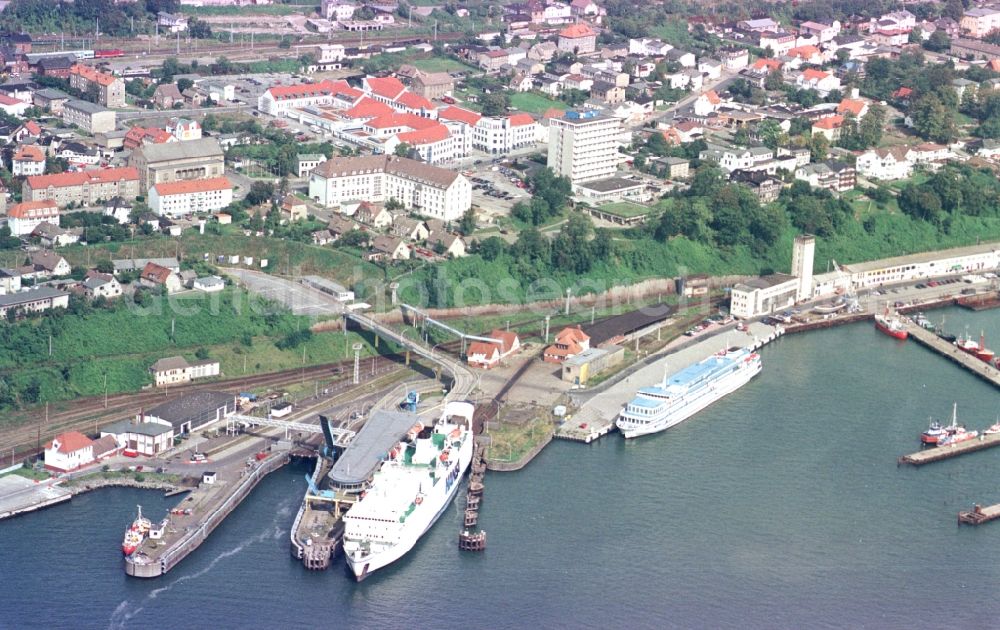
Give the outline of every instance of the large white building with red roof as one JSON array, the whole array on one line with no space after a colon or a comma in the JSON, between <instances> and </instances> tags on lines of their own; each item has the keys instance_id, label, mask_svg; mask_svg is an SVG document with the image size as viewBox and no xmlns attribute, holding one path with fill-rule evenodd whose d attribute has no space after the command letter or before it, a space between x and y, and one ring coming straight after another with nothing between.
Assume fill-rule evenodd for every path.
<instances>
[{"instance_id":1,"label":"large white building with red roof","mask_svg":"<svg viewBox=\"0 0 1000 630\"><path fill-rule=\"evenodd\" d=\"M582 54L596 51L597 32L585 22L580 22L563 28L559 33L558 38L558 50L578 54Z\"/></svg>"},{"instance_id":2,"label":"large white building with red roof","mask_svg":"<svg viewBox=\"0 0 1000 630\"><path fill-rule=\"evenodd\" d=\"M282 86L274 86L265 91L258 99L258 110L273 116L280 117L285 116L290 110L295 109L325 105L335 105L347 107L354 104L362 96L362 92L352 87L345 81L333 81L325 80L317 83Z\"/></svg>"},{"instance_id":3,"label":"large white building with red roof","mask_svg":"<svg viewBox=\"0 0 1000 630\"><path fill-rule=\"evenodd\" d=\"M148 201L150 209L159 216L179 217L196 212L214 212L225 208L231 204L233 199L233 186L226 177L213 178L159 183L149 189Z\"/></svg>"},{"instance_id":4,"label":"large white building with red roof","mask_svg":"<svg viewBox=\"0 0 1000 630\"><path fill-rule=\"evenodd\" d=\"M7 223L13 236L23 236L31 234L41 223L48 223L58 227L60 223L60 216L58 207L54 201L48 200L41 201L28 201L17 204L8 209L7 216Z\"/></svg>"},{"instance_id":5,"label":"large white building with red roof","mask_svg":"<svg viewBox=\"0 0 1000 630\"><path fill-rule=\"evenodd\" d=\"M50 470L58 472L66 472L78 469L95 461L94 448L94 441L77 431L69 431L58 435L45 446L44 457L45 467Z\"/></svg>"},{"instance_id":6,"label":"large white building with red roof","mask_svg":"<svg viewBox=\"0 0 1000 630\"><path fill-rule=\"evenodd\" d=\"M27 177L22 186L22 200L29 201L51 200L61 207L74 203L86 205L92 205L100 201L105 201L118 197L128 200L134 200L139 195L139 171L134 167L117 167Z\"/></svg>"}]
</instances>

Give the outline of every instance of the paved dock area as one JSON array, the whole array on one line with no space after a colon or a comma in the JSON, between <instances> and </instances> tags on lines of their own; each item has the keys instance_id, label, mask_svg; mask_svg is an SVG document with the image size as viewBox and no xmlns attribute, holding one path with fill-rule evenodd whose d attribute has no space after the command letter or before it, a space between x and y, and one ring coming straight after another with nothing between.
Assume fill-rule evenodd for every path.
<instances>
[{"instance_id":1,"label":"paved dock area","mask_svg":"<svg viewBox=\"0 0 1000 630\"><path fill-rule=\"evenodd\" d=\"M990 448L1000 445L1000 434L993 434L989 435L981 435L977 438L949 446L943 446L928 448L899 458L898 462L902 464L909 464L918 466L951 458L960 455Z\"/></svg>"},{"instance_id":2,"label":"paved dock area","mask_svg":"<svg viewBox=\"0 0 1000 630\"><path fill-rule=\"evenodd\" d=\"M968 353L961 350L951 343L939 337L933 332L923 328L907 319L902 319L911 339L920 344L936 352L996 387L1000 387L1000 370Z\"/></svg>"},{"instance_id":3,"label":"paved dock area","mask_svg":"<svg viewBox=\"0 0 1000 630\"><path fill-rule=\"evenodd\" d=\"M0 519L6 518L44 508L71 499L72 493L68 490L50 482L36 482L21 476L12 474L0 478Z\"/></svg>"},{"instance_id":4,"label":"paved dock area","mask_svg":"<svg viewBox=\"0 0 1000 630\"><path fill-rule=\"evenodd\" d=\"M959 524L978 525L1000 518L1000 504L991 505L986 507L976 504L972 511L961 511L958 515L958 520Z\"/></svg>"},{"instance_id":5,"label":"paved dock area","mask_svg":"<svg viewBox=\"0 0 1000 630\"><path fill-rule=\"evenodd\" d=\"M665 375L669 376L729 346L759 347L780 334L779 328L756 322L749 325L746 331L739 331L731 327L719 331L715 334L701 337L680 337L632 372L624 371L617 381L604 383L593 391L584 390L571 394L578 407L577 412L558 427L555 436L560 438L586 442L595 440L611 431L615 420L622 408L634 395L639 388L662 381Z\"/></svg>"}]
</instances>

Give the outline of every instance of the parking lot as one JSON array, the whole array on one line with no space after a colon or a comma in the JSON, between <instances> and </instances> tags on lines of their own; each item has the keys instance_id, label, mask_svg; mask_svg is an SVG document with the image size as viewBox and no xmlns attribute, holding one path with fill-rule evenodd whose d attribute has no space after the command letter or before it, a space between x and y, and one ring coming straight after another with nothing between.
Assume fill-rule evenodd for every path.
<instances>
[{"instance_id":1,"label":"parking lot","mask_svg":"<svg viewBox=\"0 0 1000 630\"><path fill-rule=\"evenodd\" d=\"M479 206L487 213L496 216L508 216L512 207L518 200L529 200L530 194L526 188L519 187L516 182L522 182L518 172L502 165L490 164L476 165L470 178L473 188L473 204Z\"/></svg>"}]
</instances>

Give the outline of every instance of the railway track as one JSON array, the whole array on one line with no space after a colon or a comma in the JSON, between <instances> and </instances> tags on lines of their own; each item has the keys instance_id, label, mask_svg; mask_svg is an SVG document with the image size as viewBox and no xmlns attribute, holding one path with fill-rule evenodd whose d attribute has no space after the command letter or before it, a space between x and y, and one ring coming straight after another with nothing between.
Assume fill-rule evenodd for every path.
<instances>
[{"instance_id":1,"label":"railway track","mask_svg":"<svg viewBox=\"0 0 1000 630\"><path fill-rule=\"evenodd\" d=\"M172 396L203 390L216 390L234 394L252 389L283 386L302 380L319 380L328 376L332 381L349 377L353 371L353 360L269 373L202 383L183 385L163 390L108 396L106 408L103 396L82 398L71 402L73 409L53 414L45 421L41 411L36 409L35 413L43 418L40 422L24 424L0 431L0 444L4 445L5 452L14 451L16 460L32 456L39 453L39 443L61 432L70 430L91 431L99 424L123 415L131 415L144 407L154 406ZM381 376L397 368L403 360L401 356L392 354L362 360L360 374L364 381L374 376Z\"/></svg>"}]
</instances>

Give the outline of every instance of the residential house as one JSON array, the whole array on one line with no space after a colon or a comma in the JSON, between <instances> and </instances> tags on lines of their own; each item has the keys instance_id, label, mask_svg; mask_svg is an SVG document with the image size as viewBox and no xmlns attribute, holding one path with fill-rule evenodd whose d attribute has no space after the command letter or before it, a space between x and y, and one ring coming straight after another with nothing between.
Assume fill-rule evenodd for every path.
<instances>
[{"instance_id":1,"label":"residential house","mask_svg":"<svg viewBox=\"0 0 1000 630\"><path fill-rule=\"evenodd\" d=\"M869 109L869 102L859 99L844 98L837 107L836 113L842 115L851 114L855 119L859 120L865 116Z\"/></svg>"},{"instance_id":2,"label":"residential house","mask_svg":"<svg viewBox=\"0 0 1000 630\"><path fill-rule=\"evenodd\" d=\"M28 258L30 266L38 277L61 277L70 275L72 269L66 259L58 254L51 250L40 250L31 253Z\"/></svg>"},{"instance_id":3,"label":"residential house","mask_svg":"<svg viewBox=\"0 0 1000 630\"><path fill-rule=\"evenodd\" d=\"M841 85L840 79L831 73L811 68L807 68L800 73L796 80L796 84L799 88L806 89L813 89L823 96L834 90L840 89Z\"/></svg>"},{"instance_id":4,"label":"residential house","mask_svg":"<svg viewBox=\"0 0 1000 630\"><path fill-rule=\"evenodd\" d=\"M758 46L766 51L769 49L771 53L768 57L780 57L785 55L796 45L796 38L793 34L781 31L766 31L759 34Z\"/></svg>"},{"instance_id":5,"label":"residential house","mask_svg":"<svg viewBox=\"0 0 1000 630\"><path fill-rule=\"evenodd\" d=\"M192 288L205 293L212 293L224 291L226 285L225 280L218 276L212 276L197 278L192 282Z\"/></svg>"},{"instance_id":6,"label":"residential house","mask_svg":"<svg viewBox=\"0 0 1000 630\"><path fill-rule=\"evenodd\" d=\"M832 24L828 24L811 21L802 22L799 26L799 30L801 34L814 35L821 44L832 40L841 32L841 26L840 22L835 20Z\"/></svg>"},{"instance_id":7,"label":"residential house","mask_svg":"<svg viewBox=\"0 0 1000 630\"><path fill-rule=\"evenodd\" d=\"M584 352L590 348L590 337L578 326L564 328L555 336L554 343L546 347L543 352L543 360L547 362L558 363Z\"/></svg>"},{"instance_id":8,"label":"residential house","mask_svg":"<svg viewBox=\"0 0 1000 630\"><path fill-rule=\"evenodd\" d=\"M233 202L233 186L226 176L204 179L157 183L149 189L148 203L151 210L158 216L178 217L199 212L213 212L228 207Z\"/></svg>"},{"instance_id":9,"label":"residential house","mask_svg":"<svg viewBox=\"0 0 1000 630\"><path fill-rule=\"evenodd\" d=\"M21 145L17 149L12 158L12 174L16 177L37 175L41 175L45 172L46 164L46 156L44 150L40 147L36 145Z\"/></svg>"},{"instance_id":10,"label":"residential house","mask_svg":"<svg viewBox=\"0 0 1000 630\"><path fill-rule=\"evenodd\" d=\"M438 233L429 237L426 242L427 246L436 253L453 258L458 258L466 255L466 245L464 239L458 235L447 233Z\"/></svg>"},{"instance_id":11,"label":"residential house","mask_svg":"<svg viewBox=\"0 0 1000 630\"><path fill-rule=\"evenodd\" d=\"M44 464L46 469L56 472L67 472L79 469L94 462L93 441L82 433L75 431L68 431L58 435L50 442L45 445L44 456Z\"/></svg>"},{"instance_id":12,"label":"residential house","mask_svg":"<svg viewBox=\"0 0 1000 630\"><path fill-rule=\"evenodd\" d=\"M856 161L856 168L858 173L866 177L886 181L890 181L907 178L911 175L913 164L907 157L907 149L903 147L873 149L861 154Z\"/></svg>"},{"instance_id":13,"label":"residential house","mask_svg":"<svg viewBox=\"0 0 1000 630\"><path fill-rule=\"evenodd\" d=\"M122 286L112 274L104 274L94 271L89 271L81 284L88 298L95 299L101 297L107 299L112 299L122 295Z\"/></svg>"},{"instance_id":14,"label":"residential house","mask_svg":"<svg viewBox=\"0 0 1000 630\"><path fill-rule=\"evenodd\" d=\"M418 72L411 83L411 90L423 97L430 100L439 99L444 96L450 95L454 90L454 80L448 72L434 72L430 73Z\"/></svg>"},{"instance_id":15,"label":"residential house","mask_svg":"<svg viewBox=\"0 0 1000 630\"><path fill-rule=\"evenodd\" d=\"M371 242L370 250L365 258L370 261L387 261L406 260L411 257L411 251L409 246L403 238L384 235L377 235Z\"/></svg>"},{"instance_id":16,"label":"residential house","mask_svg":"<svg viewBox=\"0 0 1000 630\"><path fill-rule=\"evenodd\" d=\"M299 154L297 157L297 174L299 178L303 178L308 177L315 168L322 162L326 160L326 156L323 154Z\"/></svg>"},{"instance_id":17,"label":"residential house","mask_svg":"<svg viewBox=\"0 0 1000 630\"><path fill-rule=\"evenodd\" d=\"M356 221L364 224L376 229L382 229L391 226L395 220L392 214L382 204L366 201L362 201L350 215Z\"/></svg>"},{"instance_id":18,"label":"residential house","mask_svg":"<svg viewBox=\"0 0 1000 630\"><path fill-rule=\"evenodd\" d=\"M404 239L410 242L418 242L426 240L430 233L428 228L425 222L419 219L405 216L396 216L390 229L391 233Z\"/></svg>"},{"instance_id":19,"label":"residential house","mask_svg":"<svg viewBox=\"0 0 1000 630\"><path fill-rule=\"evenodd\" d=\"M140 274L140 285L152 288L163 287L168 294L178 292L184 288L179 275L170 269L157 264L153 262L148 262Z\"/></svg>"},{"instance_id":20,"label":"residential house","mask_svg":"<svg viewBox=\"0 0 1000 630\"><path fill-rule=\"evenodd\" d=\"M591 97L599 100L610 105L622 103L625 101L626 92L625 88L606 81L595 81L591 88Z\"/></svg>"},{"instance_id":21,"label":"residential house","mask_svg":"<svg viewBox=\"0 0 1000 630\"><path fill-rule=\"evenodd\" d=\"M575 54L583 54L594 52L596 48L597 33L586 23L581 22L565 27L558 33L558 50Z\"/></svg>"},{"instance_id":22,"label":"residential house","mask_svg":"<svg viewBox=\"0 0 1000 630\"><path fill-rule=\"evenodd\" d=\"M750 171L739 169L734 171L730 175L731 181L742 183L751 189L755 194L761 203L769 203L774 201L778 198L783 187L782 179L769 175L763 171Z\"/></svg>"},{"instance_id":23,"label":"residential house","mask_svg":"<svg viewBox=\"0 0 1000 630\"><path fill-rule=\"evenodd\" d=\"M476 340L470 343L466 352L466 356L467 364L473 367L478 367L484 369L489 369L499 364L501 359L499 344Z\"/></svg>"},{"instance_id":24,"label":"residential house","mask_svg":"<svg viewBox=\"0 0 1000 630\"><path fill-rule=\"evenodd\" d=\"M178 103L183 104L184 99L176 84L172 83L158 85L153 94L153 101L155 106L161 109L171 109Z\"/></svg>"},{"instance_id":25,"label":"residential house","mask_svg":"<svg viewBox=\"0 0 1000 630\"><path fill-rule=\"evenodd\" d=\"M674 157L666 157L661 160L668 167L667 178L672 180L681 179L685 179L689 176L690 172L689 168L690 162L686 159Z\"/></svg>"},{"instance_id":26,"label":"residential house","mask_svg":"<svg viewBox=\"0 0 1000 630\"><path fill-rule=\"evenodd\" d=\"M47 88L36 91L31 98L34 105L48 111L53 114L57 115L61 114L62 108L65 103L71 99L69 95L62 91L54 88Z\"/></svg>"},{"instance_id":27,"label":"residential house","mask_svg":"<svg viewBox=\"0 0 1000 630\"><path fill-rule=\"evenodd\" d=\"M705 58L697 62L697 70L710 80L716 80L721 77L723 67L723 63L717 59Z\"/></svg>"},{"instance_id":28,"label":"residential house","mask_svg":"<svg viewBox=\"0 0 1000 630\"><path fill-rule=\"evenodd\" d=\"M710 90L701 94L695 101L693 105L693 111L696 116L705 117L717 110L722 100L714 90Z\"/></svg>"},{"instance_id":29,"label":"residential house","mask_svg":"<svg viewBox=\"0 0 1000 630\"><path fill-rule=\"evenodd\" d=\"M948 147L943 145L932 143L923 143L909 149L906 154L907 159L914 164L926 164L932 162L943 161L954 157L954 155Z\"/></svg>"},{"instance_id":30,"label":"residential house","mask_svg":"<svg viewBox=\"0 0 1000 630\"><path fill-rule=\"evenodd\" d=\"M856 171L852 166L844 162L833 160L802 165L796 169L794 175L795 179L808 182L812 187L826 189L835 192L841 192L853 189L856 182Z\"/></svg>"},{"instance_id":31,"label":"residential house","mask_svg":"<svg viewBox=\"0 0 1000 630\"><path fill-rule=\"evenodd\" d=\"M820 135L824 136L832 143L836 141L840 138L841 129L845 121L843 116L837 114L833 114L822 118L812 123L811 132L813 136Z\"/></svg>"},{"instance_id":32,"label":"residential house","mask_svg":"<svg viewBox=\"0 0 1000 630\"><path fill-rule=\"evenodd\" d=\"M719 49L717 53L725 69L731 72L738 72L748 67L749 63L749 52L746 48L734 47L724 47Z\"/></svg>"},{"instance_id":33,"label":"residential house","mask_svg":"<svg viewBox=\"0 0 1000 630\"><path fill-rule=\"evenodd\" d=\"M996 30L1000 29L1000 8L983 6L970 8L965 11L959 22L959 26L961 30L966 32L970 37L981 39L992 32Z\"/></svg>"},{"instance_id":34,"label":"residential house","mask_svg":"<svg viewBox=\"0 0 1000 630\"><path fill-rule=\"evenodd\" d=\"M36 227L31 236L39 238L42 247L51 248L61 247L79 242L83 232L83 228L75 228L67 230L47 222L43 222Z\"/></svg>"},{"instance_id":35,"label":"residential house","mask_svg":"<svg viewBox=\"0 0 1000 630\"><path fill-rule=\"evenodd\" d=\"M302 221L306 219L308 215L308 207L306 203L293 194L287 194L282 202L280 210L283 217L291 222Z\"/></svg>"},{"instance_id":36,"label":"residential house","mask_svg":"<svg viewBox=\"0 0 1000 630\"><path fill-rule=\"evenodd\" d=\"M665 58L669 61L674 62L685 68L695 68L697 64L696 56L691 52L675 48L666 53Z\"/></svg>"},{"instance_id":37,"label":"residential house","mask_svg":"<svg viewBox=\"0 0 1000 630\"><path fill-rule=\"evenodd\" d=\"M202 126L195 120L179 118L171 118L167 123L164 130L180 141L184 141L197 140L202 138Z\"/></svg>"},{"instance_id":38,"label":"residential house","mask_svg":"<svg viewBox=\"0 0 1000 630\"><path fill-rule=\"evenodd\" d=\"M9 96L5 94L0 94L0 110L9 116L17 117L18 118L23 117L26 110L31 107L31 103L20 100Z\"/></svg>"}]
</instances>

